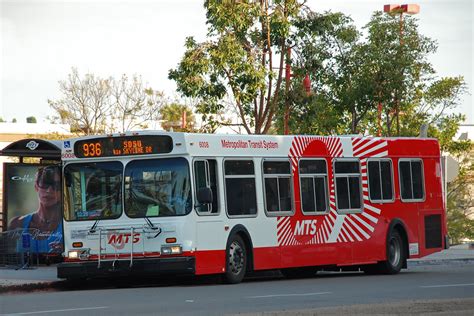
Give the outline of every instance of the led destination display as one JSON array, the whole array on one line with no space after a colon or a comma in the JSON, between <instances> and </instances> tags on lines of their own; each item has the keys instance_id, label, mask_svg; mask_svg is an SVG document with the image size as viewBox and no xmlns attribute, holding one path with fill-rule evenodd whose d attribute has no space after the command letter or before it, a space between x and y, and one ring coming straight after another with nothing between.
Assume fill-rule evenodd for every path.
<instances>
[{"instance_id":1,"label":"led destination display","mask_svg":"<svg viewBox=\"0 0 474 316\"><path fill-rule=\"evenodd\" d=\"M104 157L121 156L134 155L157 154L170 153L173 148L172 139L170 136L158 135L145 135L143 136L126 136L88 139L77 141L74 146L74 152L77 158L91 158Z\"/></svg>"}]
</instances>

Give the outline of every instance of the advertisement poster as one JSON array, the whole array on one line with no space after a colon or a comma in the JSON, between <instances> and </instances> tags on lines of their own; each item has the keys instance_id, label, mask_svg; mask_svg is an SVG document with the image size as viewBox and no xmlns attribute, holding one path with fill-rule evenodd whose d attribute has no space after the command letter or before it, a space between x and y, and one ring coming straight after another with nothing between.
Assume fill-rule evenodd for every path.
<instances>
[{"instance_id":1,"label":"advertisement poster","mask_svg":"<svg viewBox=\"0 0 474 316\"><path fill-rule=\"evenodd\" d=\"M21 235L23 240L22 247L33 253L48 254L61 253L63 242L62 230L61 183L60 170L58 166L50 165L24 164L12 164L5 164L4 176L5 204L4 213L6 217L6 221L7 229Z\"/></svg>"}]
</instances>

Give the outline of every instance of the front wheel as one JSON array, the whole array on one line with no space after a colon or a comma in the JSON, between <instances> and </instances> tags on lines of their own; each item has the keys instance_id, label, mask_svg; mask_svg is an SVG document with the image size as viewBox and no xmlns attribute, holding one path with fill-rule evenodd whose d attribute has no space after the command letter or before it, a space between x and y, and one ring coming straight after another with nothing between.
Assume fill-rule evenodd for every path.
<instances>
[{"instance_id":1,"label":"front wheel","mask_svg":"<svg viewBox=\"0 0 474 316\"><path fill-rule=\"evenodd\" d=\"M380 272L387 274L395 274L399 273L402 268L407 256L402 237L398 231L392 230L388 238L386 248L387 246L387 260L380 263Z\"/></svg>"},{"instance_id":2,"label":"front wheel","mask_svg":"<svg viewBox=\"0 0 474 316\"><path fill-rule=\"evenodd\" d=\"M226 251L226 266L225 279L227 283L233 284L240 283L243 279L245 275L246 271L247 261L247 253L245 245L241 237L236 235L231 238L228 244Z\"/></svg>"}]
</instances>

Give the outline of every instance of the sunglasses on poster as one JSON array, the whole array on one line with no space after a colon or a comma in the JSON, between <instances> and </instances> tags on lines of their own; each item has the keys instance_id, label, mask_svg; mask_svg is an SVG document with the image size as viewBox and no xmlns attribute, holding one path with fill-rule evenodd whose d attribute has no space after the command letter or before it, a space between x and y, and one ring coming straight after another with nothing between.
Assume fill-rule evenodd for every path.
<instances>
[{"instance_id":1,"label":"sunglasses on poster","mask_svg":"<svg viewBox=\"0 0 474 316\"><path fill-rule=\"evenodd\" d=\"M38 187L42 189L46 189L51 188L54 190L59 190L61 186L61 182L59 181L51 181L53 182L47 181L41 181L37 183Z\"/></svg>"},{"instance_id":2,"label":"sunglasses on poster","mask_svg":"<svg viewBox=\"0 0 474 316\"><path fill-rule=\"evenodd\" d=\"M50 167L44 167L46 168L41 168L38 170L37 177L37 186L42 189L46 189L50 188L54 190L59 190L61 186L61 182L59 178L58 170Z\"/></svg>"}]
</instances>

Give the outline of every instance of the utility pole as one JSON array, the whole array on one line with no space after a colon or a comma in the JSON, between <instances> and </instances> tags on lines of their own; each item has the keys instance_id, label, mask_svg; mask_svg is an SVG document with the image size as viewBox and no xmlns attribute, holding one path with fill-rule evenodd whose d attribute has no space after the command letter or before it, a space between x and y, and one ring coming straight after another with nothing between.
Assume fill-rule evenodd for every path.
<instances>
[{"instance_id":1,"label":"utility pole","mask_svg":"<svg viewBox=\"0 0 474 316\"><path fill-rule=\"evenodd\" d=\"M290 110L289 97L290 81L292 76L291 71L291 47L288 47L286 53L285 79L285 103L283 129L284 127L284 135L289 135L289 124ZM310 75L306 74L302 82L304 88L307 96L311 95L311 84Z\"/></svg>"},{"instance_id":2,"label":"utility pole","mask_svg":"<svg viewBox=\"0 0 474 316\"><path fill-rule=\"evenodd\" d=\"M401 5L397 4L389 4L384 6L384 12L393 15L399 14L399 33L400 53L401 55L404 42L403 37L404 27L403 14L412 14L410 15L418 14L420 10L419 4L405 4ZM400 111L400 101L401 97L400 92L395 94L395 115L397 131L397 136L401 135L400 134L400 123L399 119ZM382 108L383 107L379 106L379 120L381 120L381 116ZM403 70L402 68L401 73L402 83L404 77Z\"/></svg>"}]
</instances>

